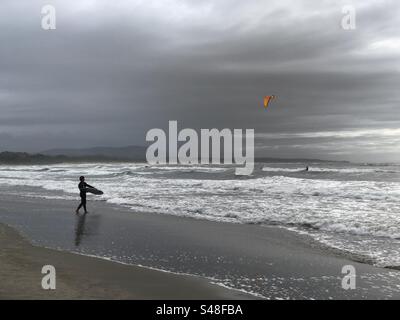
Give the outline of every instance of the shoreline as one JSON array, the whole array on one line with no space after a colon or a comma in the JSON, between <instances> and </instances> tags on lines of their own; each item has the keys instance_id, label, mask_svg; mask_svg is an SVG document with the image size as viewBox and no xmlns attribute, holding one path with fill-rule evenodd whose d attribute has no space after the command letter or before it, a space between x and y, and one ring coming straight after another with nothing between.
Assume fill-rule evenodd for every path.
<instances>
[{"instance_id":1,"label":"shoreline","mask_svg":"<svg viewBox=\"0 0 400 320\"><path fill-rule=\"evenodd\" d=\"M0 195L0 222L6 223L19 231L36 246L64 254L99 260L112 264L116 264L130 268L143 268L159 273L181 277L197 278L209 285L218 282L218 288L229 287L229 295L241 295L240 299L245 298L256 299L252 292L267 299L387 299L400 298L400 282L397 270L379 268L366 264L353 261L326 248L311 238L279 227L225 223L153 213L136 212L101 201L91 201L88 215L77 216L72 212L76 202L69 200L48 200L18 196ZM357 270L357 290L346 291L341 288L342 267L349 264L354 265ZM214 293L206 295L205 299L213 299ZM168 300L174 297L167 295ZM243 290L250 294L242 294Z\"/></svg>"},{"instance_id":2,"label":"shoreline","mask_svg":"<svg viewBox=\"0 0 400 320\"><path fill-rule=\"evenodd\" d=\"M252 297L244 293L222 287L195 276L174 274L139 266L134 266L89 256L34 246L25 239L13 228L4 224L0 223L0 240L2 244L0 252L0 260L2 267L0 271L0 300L29 299L141 299L170 299L174 300L185 299L248 299ZM56 270L56 290L44 290L41 286L41 281L44 276L41 272L41 266L53 263Z\"/></svg>"}]
</instances>

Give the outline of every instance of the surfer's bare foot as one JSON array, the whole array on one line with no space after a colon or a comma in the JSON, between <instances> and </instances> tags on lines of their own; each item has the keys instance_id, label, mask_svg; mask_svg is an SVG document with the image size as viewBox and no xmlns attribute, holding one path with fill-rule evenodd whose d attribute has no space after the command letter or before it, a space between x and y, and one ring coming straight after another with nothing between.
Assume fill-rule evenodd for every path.
<instances>
[{"instance_id":1,"label":"surfer's bare foot","mask_svg":"<svg viewBox=\"0 0 400 320\"><path fill-rule=\"evenodd\" d=\"M75 213L78 214L79 214L79 210L76 210Z\"/></svg>"}]
</instances>

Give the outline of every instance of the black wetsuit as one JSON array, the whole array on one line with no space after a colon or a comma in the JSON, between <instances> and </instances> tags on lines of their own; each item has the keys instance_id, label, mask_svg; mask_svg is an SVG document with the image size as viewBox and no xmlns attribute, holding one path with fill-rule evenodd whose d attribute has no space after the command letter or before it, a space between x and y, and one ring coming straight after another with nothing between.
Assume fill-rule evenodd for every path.
<instances>
[{"instance_id":1,"label":"black wetsuit","mask_svg":"<svg viewBox=\"0 0 400 320\"><path fill-rule=\"evenodd\" d=\"M81 202L78 207L77 210L77 211L81 208L83 207L85 212L87 212L86 205L86 188L89 187L93 188L93 187L89 185L85 182L80 182L78 185L78 187L80 191Z\"/></svg>"}]
</instances>

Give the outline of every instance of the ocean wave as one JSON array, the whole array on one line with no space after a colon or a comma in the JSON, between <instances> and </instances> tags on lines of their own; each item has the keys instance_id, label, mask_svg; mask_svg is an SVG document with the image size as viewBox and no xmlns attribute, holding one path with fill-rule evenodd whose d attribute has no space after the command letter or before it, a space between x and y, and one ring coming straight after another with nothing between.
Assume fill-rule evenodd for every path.
<instances>
[{"instance_id":1,"label":"ocean wave","mask_svg":"<svg viewBox=\"0 0 400 320\"><path fill-rule=\"evenodd\" d=\"M267 172L298 172L305 171L305 168L288 168L270 167L264 167L263 166L262 171Z\"/></svg>"},{"instance_id":2,"label":"ocean wave","mask_svg":"<svg viewBox=\"0 0 400 320\"><path fill-rule=\"evenodd\" d=\"M203 173L224 172L230 170L230 168L225 167L221 167L201 166L188 165L176 166L167 166L163 165L165 166L153 166L149 167L153 170L170 171L177 173L176 172L205 172Z\"/></svg>"},{"instance_id":3,"label":"ocean wave","mask_svg":"<svg viewBox=\"0 0 400 320\"><path fill-rule=\"evenodd\" d=\"M293 172L304 173L334 173L353 174L357 174L380 173L400 173L400 171L392 170L379 169L365 168L329 168L313 167L309 167L308 171L303 167L291 168L269 167L263 167L261 171L268 172L284 172L289 173Z\"/></svg>"}]
</instances>

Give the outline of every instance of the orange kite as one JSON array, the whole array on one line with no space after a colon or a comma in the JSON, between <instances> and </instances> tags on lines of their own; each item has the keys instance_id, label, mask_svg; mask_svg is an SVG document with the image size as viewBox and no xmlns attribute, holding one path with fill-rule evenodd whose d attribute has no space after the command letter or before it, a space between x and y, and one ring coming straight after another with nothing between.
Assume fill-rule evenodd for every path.
<instances>
[{"instance_id":1,"label":"orange kite","mask_svg":"<svg viewBox=\"0 0 400 320\"><path fill-rule=\"evenodd\" d=\"M275 99L275 96L273 95L269 96L265 96L264 99L264 108L267 108L271 100Z\"/></svg>"}]
</instances>

